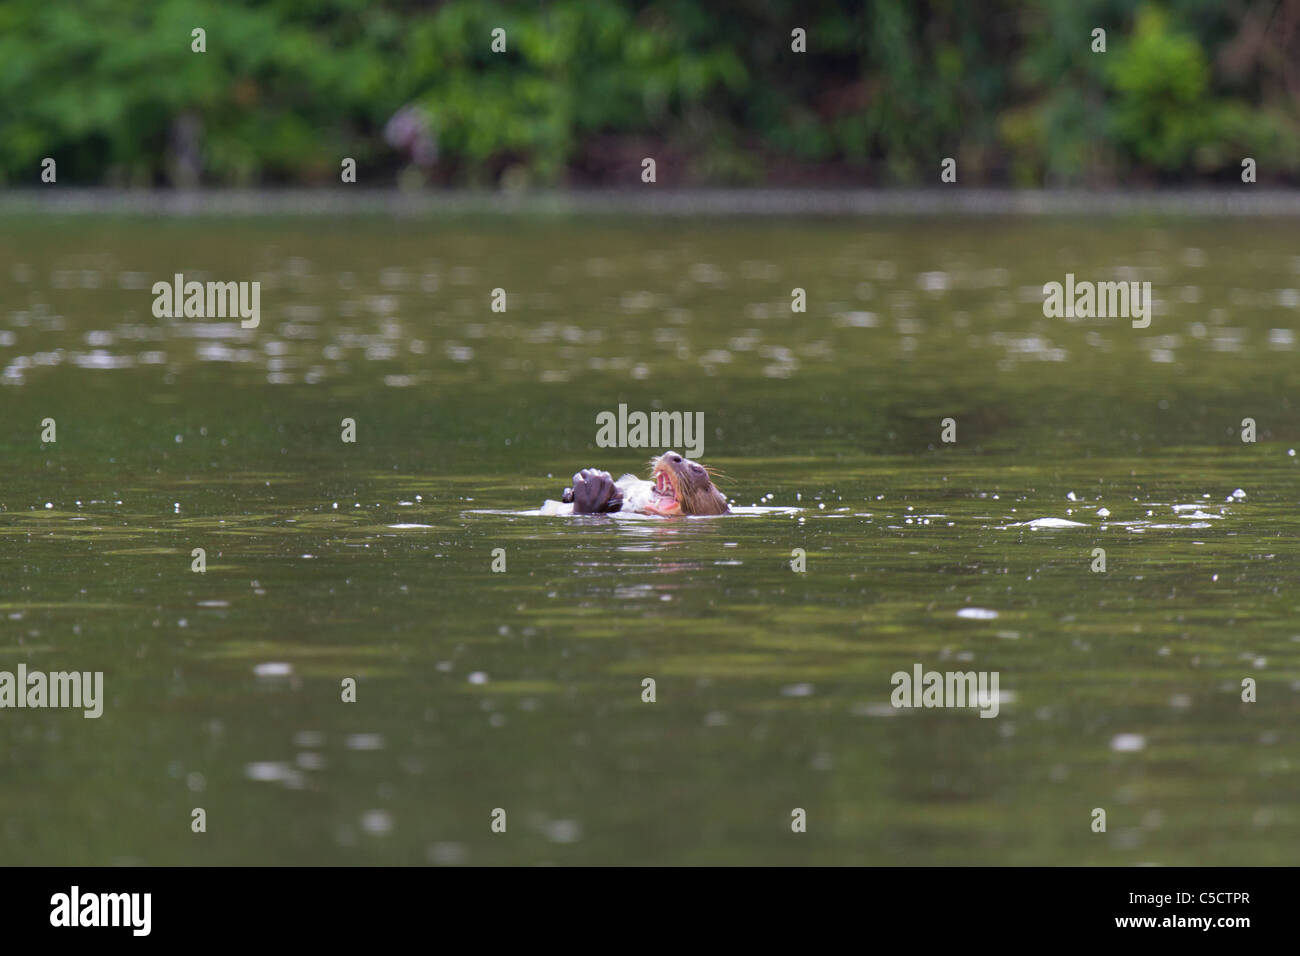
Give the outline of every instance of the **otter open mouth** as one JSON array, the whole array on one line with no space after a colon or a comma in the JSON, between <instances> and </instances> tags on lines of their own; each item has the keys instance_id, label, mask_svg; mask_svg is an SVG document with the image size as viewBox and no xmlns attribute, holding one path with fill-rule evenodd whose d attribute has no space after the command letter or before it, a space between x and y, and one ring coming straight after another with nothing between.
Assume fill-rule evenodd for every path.
<instances>
[{"instance_id":1,"label":"otter open mouth","mask_svg":"<svg viewBox=\"0 0 1300 956\"><path fill-rule=\"evenodd\" d=\"M657 497L669 501L676 502L678 498L675 480L667 469L661 469L655 472L655 493Z\"/></svg>"},{"instance_id":2,"label":"otter open mouth","mask_svg":"<svg viewBox=\"0 0 1300 956\"><path fill-rule=\"evenodd\" d=\"M647 510L653 513L665 515L674 515L682 513L676 479L669 468L665 465L657 465L652 475L654 485L653 498Z\"/></svg>"}]
</instances>

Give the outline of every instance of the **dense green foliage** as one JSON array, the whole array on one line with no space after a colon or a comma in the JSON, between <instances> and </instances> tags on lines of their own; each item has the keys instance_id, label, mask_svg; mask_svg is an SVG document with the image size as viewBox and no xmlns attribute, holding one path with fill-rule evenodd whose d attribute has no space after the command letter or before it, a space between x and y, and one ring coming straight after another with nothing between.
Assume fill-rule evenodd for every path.
<instances>
[{"instance_id":1,"label":"dense green foliage","mask_svg":"<svg viewBox=\"0 0 1300 956\"><path fill-rule=\"evenodd\" d=\"M957 158L961 183L1092 184L1239 178L1241 157L1256 158L1262 182L1300 180L1300 88L1289 74L1300 59L1300 0L1224 4L1215 0L1173 0L1163 5L1117 0L982 0L553 0L549 3L392 0L7 0L0 8L0 181L36 184L43 157L56 158L60 182L261 184L338 182L341 158L356 158L362 184L391 184L397 176L453 184L638 183L641 157L656 157L659 182L678 184L841 183L935 183L943 157ZM406 105L420 109L437 149L436 162L411 165L411 153L385 140L385 124ZM807 30L807 53L791 51L793 28ZM193 28L206 30L206 53L191 52ZM1092 31L1105 28L1107 51L1094 53ZM490 49L495 28L505 29L505 52Z\"/></svg>"}]
</instances>

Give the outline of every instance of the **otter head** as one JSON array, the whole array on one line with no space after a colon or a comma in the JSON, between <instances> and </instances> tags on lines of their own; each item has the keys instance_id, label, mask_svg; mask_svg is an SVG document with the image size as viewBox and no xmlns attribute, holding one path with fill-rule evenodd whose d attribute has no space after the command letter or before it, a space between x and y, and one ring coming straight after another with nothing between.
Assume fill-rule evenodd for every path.
<instances>
[{"instance_id":1,"label":"otter head","mask_svg":"<svg viewBox=\"0 0 1300 956\"><path fill-rule=\"evenodd\" d=\"M729 512L726 498L714 485L705 467L672 451L668 451L652 460L652 480L655 484L655 495L647 510L660 515L721 515Z\"/></svg>"}]
</instances>

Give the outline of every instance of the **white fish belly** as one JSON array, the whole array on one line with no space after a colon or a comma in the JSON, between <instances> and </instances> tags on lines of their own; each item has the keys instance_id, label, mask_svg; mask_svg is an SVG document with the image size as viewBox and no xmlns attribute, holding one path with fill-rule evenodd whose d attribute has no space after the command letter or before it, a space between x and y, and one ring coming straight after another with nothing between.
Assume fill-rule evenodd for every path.
<instances>
[{"instance_id":1,"label":"white fish belly","mask_svg":"<svg viewBox=\"0 0 1300 956\"><path fill-rule=\"evenodd\" d=\"M630 474L625 474L615 482L623 494L623 502L622 511L629 512L646 513L646 508L653 499L655 486L652 482L638 478Z\"/></svg>"}]
</instances>

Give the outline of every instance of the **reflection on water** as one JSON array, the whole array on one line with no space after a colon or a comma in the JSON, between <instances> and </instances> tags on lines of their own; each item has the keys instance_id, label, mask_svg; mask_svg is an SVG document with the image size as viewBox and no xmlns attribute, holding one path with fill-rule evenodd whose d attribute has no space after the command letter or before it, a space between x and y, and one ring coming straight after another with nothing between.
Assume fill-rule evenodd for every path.
<instances>
[{"instance_id":1,"label":"reflection on water","mask_svg":"<svg viewBox=\"0 0 1300 956\"><path fill-rule=\"evenodd\" d=\"M1300 635L1292 589L1297 578L1295 351L1300 270L1285 224L845 221L746 223L508 221L440 226L372 221L87 221L10 221L0 239L0 443L0 668L104 670L107 702L97 722L54 711L6 711L0 722L0 862L140 863L1286 863L1298 835ZM703 519L541 517L536 510L580 466L639 471L653 449L596 449L596 414L620 405L704 412L709 464L730 473L734 515ZM1153 324L1043 318L1041 285L1067 273L1153 283ZM174 275L262 282L260 328L218 319L154 319L150 286ZM890 674L914 667L999 672L999 716L890 706ZM809 832L790 840L793 807L808 810ZM1110 833L1090 831L1092 808L1107 808ZM190 833L190 811L207 809L209 833ZM791 289L807 290L808 312L791 312ZM1258 422L1259 442L1239 440L1245 417ZM939 437L946 417L958 422L955 445ZM490 830L495 808L509 815L505 835ZM491 311L492 289L506 289L507 311ZM357 442L341 441L341 419L355 420ZM41 441L43 419L57 421L57 441Z\"/></svg>"}]
</instances>

